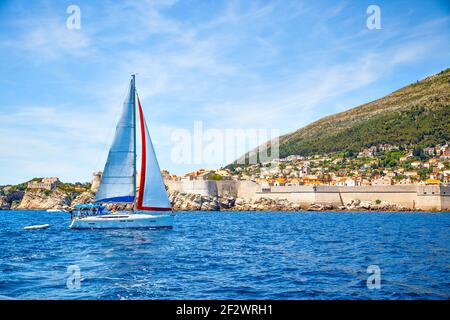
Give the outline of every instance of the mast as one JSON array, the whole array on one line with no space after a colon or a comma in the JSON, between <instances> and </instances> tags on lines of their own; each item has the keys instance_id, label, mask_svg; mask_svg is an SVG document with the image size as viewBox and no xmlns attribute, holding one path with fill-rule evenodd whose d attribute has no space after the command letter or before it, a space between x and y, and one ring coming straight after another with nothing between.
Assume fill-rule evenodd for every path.
<instances>
[{"instance_id":1,"label":"mast","mask_svg":"<svg viewBox=\"0 0 450 320\"><path fill-rule=\"evenodd\" d=\"M135 74L132 74L132 95L133 113L132 111L134 127L133 129L134 139L134 155L133 159L134 161L134 165L133 184L134 190L136 190L137 183L136 170L137 153L136 150L136 97L135 78ZM136 196L134 200L133 211L136 211Z\"/></svg>"}]
</instances>

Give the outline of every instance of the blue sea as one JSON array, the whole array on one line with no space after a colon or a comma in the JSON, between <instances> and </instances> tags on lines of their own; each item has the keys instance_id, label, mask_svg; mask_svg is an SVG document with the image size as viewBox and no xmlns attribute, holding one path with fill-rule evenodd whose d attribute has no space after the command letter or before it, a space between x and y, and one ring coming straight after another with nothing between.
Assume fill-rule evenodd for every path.
<instances>
[{"instance_id":1,"label":"blue sea","mask_svg":"<svg viewBox=\"0 0 450 320\"><path fill-rule=\"evenodd\" d=\"M178 212L174 230L72 230L68 228L70 220L68 213L48 213L44 211L0 211L0 299L450 299L450 213L301 212L297 213L267 212ZM367 273L369 265L379 269L379 287L368 286L367 280L373 273ZM51 224L47 230L23 231L25 225Z\"/></svg>"}]
</instances>

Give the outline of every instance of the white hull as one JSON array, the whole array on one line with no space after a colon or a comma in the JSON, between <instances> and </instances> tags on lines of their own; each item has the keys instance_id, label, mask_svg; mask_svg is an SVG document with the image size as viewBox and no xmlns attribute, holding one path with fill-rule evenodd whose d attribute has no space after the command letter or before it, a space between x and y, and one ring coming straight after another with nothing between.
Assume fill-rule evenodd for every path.
<instances>
[{"instance_id":1,"label":"white hull","mask_svg":"<svg viewBox=\"0 0 450 320\"><path fill-rule=\"evenodd\" d=\"M45 211L50 212L68 212L66 210L60 209L48 209Z\"/></svg>"},{"instance_id":2,"label":"white hull","mask_svg":"<svg viewBox=\"0 0 450 320\"><path fill-rule=\"evenodd\" d=\"M106 229L129 228L148 228L152 229L161 228L172 228L174 223L174 216L166 212L162 215L136 214L125 213L117 212L119 213L99 216L91 216L83 218L77 218L72 221L70 228L75 229Z\"/></svg>"},{"instance_id":3,"label":"white hull","mask_svg":"<svg viewBox=\"0 0 450 320\"><path fill-rule=\"evenodd\" d=\"M28 226L24 227L24 230L32 230L45 229L49 227L51 225L47 224L43 224L45 225L40 225Z\"/></svg>"}]
</instances>

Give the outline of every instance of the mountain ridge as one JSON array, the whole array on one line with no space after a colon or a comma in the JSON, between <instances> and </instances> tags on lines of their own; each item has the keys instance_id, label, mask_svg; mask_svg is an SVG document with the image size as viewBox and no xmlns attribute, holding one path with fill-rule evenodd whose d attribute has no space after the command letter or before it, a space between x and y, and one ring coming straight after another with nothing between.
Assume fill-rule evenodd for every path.
<instances>
[{"instance_id":1,"label":"mountain ridge","mask_svg":"<svg viewBox=\"0 0 450 320\"><path fill-rule=\"evenodd\" d=\"M323 117L293 132L279 137L280 159L295 154L304 156L314 154L353 151L358 151L366 147L383 144L417 146L429 146L450 141L450 67L443 71L401 88L381 98L341 112ZM256 148L248 152L233 163L242 163L244 158L255 152ZM266 143L258 147L264 150Z\"/></svg>"}]
</instances>

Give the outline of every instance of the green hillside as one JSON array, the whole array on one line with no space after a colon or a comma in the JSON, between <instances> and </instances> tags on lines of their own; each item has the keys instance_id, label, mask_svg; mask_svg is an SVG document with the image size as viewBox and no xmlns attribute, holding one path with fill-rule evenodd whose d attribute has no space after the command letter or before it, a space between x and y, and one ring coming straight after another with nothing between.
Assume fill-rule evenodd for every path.
<instances>
[{"instance_id":1,"label":"green hillside","mask_svg":"<svg viewBox=\"0 0 450 320\"><path fill-rule=\"evenodd\" d=\"M450 141L450 68L437 74L398 90L380 99L340 113L325 117L292 133L280 137L280 157L282 158L293 154L302 155L348 151L358 151L366 147L383 144L426 147Z\"/></svg>"}]
</instances>

